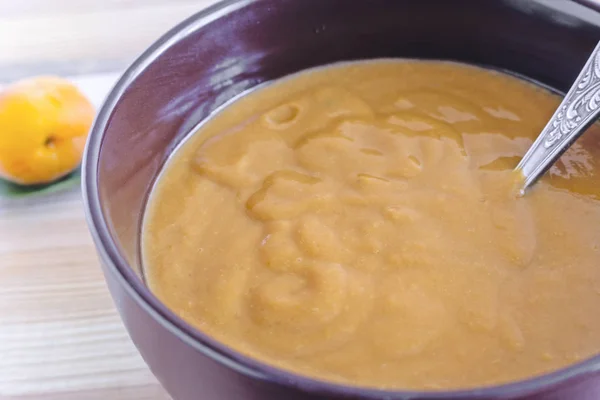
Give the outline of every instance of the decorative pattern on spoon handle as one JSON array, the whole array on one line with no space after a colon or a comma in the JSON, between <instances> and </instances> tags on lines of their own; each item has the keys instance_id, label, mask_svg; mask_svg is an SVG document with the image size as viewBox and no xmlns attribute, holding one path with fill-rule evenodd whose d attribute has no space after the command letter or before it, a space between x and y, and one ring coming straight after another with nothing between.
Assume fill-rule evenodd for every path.
<instances>
[{"instance_id":1,"label":"decorative pattern on spoon handle","mask_svg":"<svg viewBox=\"0 0 600 400\"><path fill-rule=\"evenodd\" d=\"M544 174L571 145L600 115L600 41L587 61L584 67L550 120L532 146L525 155L517 167L522 173L524 177L524 190L531 186L540 176Z\"/></svg>"}]
</instances>

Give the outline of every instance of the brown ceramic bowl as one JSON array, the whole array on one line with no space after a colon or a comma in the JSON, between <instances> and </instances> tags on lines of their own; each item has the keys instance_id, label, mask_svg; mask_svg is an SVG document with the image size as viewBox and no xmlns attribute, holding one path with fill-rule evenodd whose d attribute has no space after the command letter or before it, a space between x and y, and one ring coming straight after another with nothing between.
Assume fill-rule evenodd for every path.
<instances>
[{"instance_id":1,"label":"brown ceramic bowl","mask_svg":"<svg viewBox=\"0 0 600 400\"><path fill-rule=\"evenodd\" d=\"M600 37L600 4L590 0L228 0L196 14L167 33L130 66L108 96L94 124L85 154L83 189L89 224L112 296L131 337L150 368L175 400L364 399L498 399L503 398L600 399L600 356L550 374L504 385L465 391L424 392L388 392L348 387L311 379L282 371L248 358L202 334L174 315L147 289L141 272L139 250L140 223L149 189L166 158L190 128L230 98L261 83L310 67L342 60L388 57L451 59L508 70L540 82L562 92L567 90Z\"/></svg>"}]
</instances>

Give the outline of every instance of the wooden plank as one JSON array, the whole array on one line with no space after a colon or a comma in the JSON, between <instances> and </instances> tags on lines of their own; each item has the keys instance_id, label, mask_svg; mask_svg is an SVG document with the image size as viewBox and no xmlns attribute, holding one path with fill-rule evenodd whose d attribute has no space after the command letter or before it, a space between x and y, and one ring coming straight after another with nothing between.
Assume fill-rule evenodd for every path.
<instances>
[{"instance_id":1,"label":"wooden plank","mask_svg":"<svg viewBox=\"0 0 600 400\"><path fill-rule=\"evenodd\" d=\"M0 332L0 395L17 398L21 396L54 399L141 399L161 399L165 396L128 337L109 296L85 221L79 189L70 192L24 201L0 203Z\"/></svg>"},{"instance_id":2,"label":"wooden plank","mask_svg":"<svg viewBox=\"0 0 600 400\"><path fill-rule=\"evenodd\" d=\"M31 395L7 398L6 400L123 400L127 399L136 400L169 400L169 396L165 392L158 384L154 385L149 385L126 387L113 389L93 390L82 390L74 392L68 392L54 393L42 395Z\"/></svg>"}]
</instances>

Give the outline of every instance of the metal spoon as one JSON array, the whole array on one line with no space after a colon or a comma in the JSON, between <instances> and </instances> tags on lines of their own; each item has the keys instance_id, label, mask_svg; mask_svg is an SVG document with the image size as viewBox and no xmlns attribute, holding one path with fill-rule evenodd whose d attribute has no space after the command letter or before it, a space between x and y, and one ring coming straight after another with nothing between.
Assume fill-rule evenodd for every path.
<instances>
[{"instance_id":1,"label":"metal spoon","mask_svg":"<svg viewBox=\"0 0 600 400\"><path fill-rule=\"evenodd\" d=\"M522 195L549 169L589 126L597 120L600 115L600 41L591 54L584 67L550 120L514 170L520 172L523 178L521 191Z\"/></svg>"}]
</instances>

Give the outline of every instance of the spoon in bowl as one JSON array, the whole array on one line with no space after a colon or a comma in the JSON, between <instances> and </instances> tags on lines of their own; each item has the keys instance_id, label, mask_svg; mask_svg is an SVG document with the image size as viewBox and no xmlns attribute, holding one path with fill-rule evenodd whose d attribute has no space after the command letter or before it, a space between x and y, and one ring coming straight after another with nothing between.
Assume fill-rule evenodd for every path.
<instances>
[{"instance_id":1,"label":"spoon in bowl","mask_svg":"<svg viewBox=\"0 0 600 400\"><path fill-rule=\"evenodd\" d=\"M576 140L580 136L585 132L587 128L597 120L600 115L600 41L591 54L582 70L552 117L514 170L522 176L520 192L524 194L560 157Z\"/></svg>"}]
</instances>

